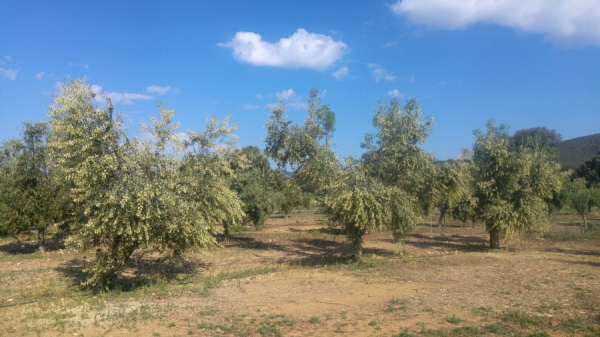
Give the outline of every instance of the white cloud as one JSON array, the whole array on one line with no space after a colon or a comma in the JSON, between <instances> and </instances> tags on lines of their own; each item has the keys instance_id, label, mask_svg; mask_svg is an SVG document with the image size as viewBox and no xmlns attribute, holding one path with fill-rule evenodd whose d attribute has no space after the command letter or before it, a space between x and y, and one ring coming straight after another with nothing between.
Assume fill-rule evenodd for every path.
<instances>
[{"instance_id":1,"label":"white cloud","mask_svg":"<svg viewBox=\"0 0 600 337\"><path fill-rule=\"evenodd\" d=\"M18 72L20 70L12 69L8 69L0 68L0 78L2 79L15 80Z\"/></svg>"},{"instance_id":2,"label":"white cloud","mask_svg":"<svg viewBox=\"0 0 600 337\"><path fill-rule=\"evenodd\" d=\"M135 100L149 100L154 99L154 97L149 95L140 94L132 93L123 93L109 92L105 94L109 97L114 104L130 105L133 104L134 99Z\"/></svg>"},{"instance_id":3,"label":"white cloud","mask_svg":"<svg viewBox=\"0 0 600 337\"><path fill-rule=\"evenodd\" d=\"M385 48L391 47L397 45L397 42L389 42L384 44L383 43L382 47Z\"/></svg>"},{"instance_id":4,"label":"white cloud","mask_svg":"<svg viewBox=\"0 0 600 337\"><path fill-rule=\"evenodd\" d=\"M146 87L146 91L152 93L154 93L160 95L164 95L168 93L171 89L170 86L162 87L153 85L151 86Z\"/></svg>"},{"instance_id":5,"label":"white cloud","mask_svg":"<svg viewBox=\"0 0 600 337\"><path fill-rule=\"evenodd\" d=\"M89 65L87 64L81 64L70 62L69 65L76 67L78 67L88 69L89 67Z\"/></svg>"},{"instance_id":6,"label":"white cloud","mask_svg":"<svg viewBox=\"0 0 600 337\"><path fill-rule=\"evenodd\" d=\"M500 1L494 0L402 0L391 6L392 11L397 15L406 17L415 24L422 25L435 29L464 29L470 25L480 22L496 24L524 31L543 34L546 38L565 45L574 46L595 45L600 46L600 0L504 0Z\"/></svg>"},{"instance_id":7,"label":"white cloud","mask_svg":"<svg viewBox=\"0 0 600 337\"><path fill-rule=\"evenodd\" d=\"M291 88L275 94L275 97L279 100L285 100L286 107L294 109L308 109L308 103L302 102L301 97L294 93L294 92ZM269 94L265 97L270 97L273 95ZM277 103L273 103L266 106L273 105Z\"/></svg>"},{"instance_id":8,"label":"white cloud","mask_svg":"<svg viewBox=\"0 0 600 337\"><path fill-rule=\"evenodd\" d=\"M288 38L281 38L278 42L274 43L263 41L261 35L251 32L237 32L234 38L230 41L226 43L219 43L218 46L232 48L234 58L241 62L249 63L258 66L267 66L289 68L307 68L319 70L325 69L333 64L342 57L347 48L346 44L340 41L336 41L329 36L320 34L310 33L303 29L298 29L293 35Z\"/></svg>"},{"instance_id":9,"label":"white cloud","mask_svg":"<svg viewBox=\"0 0 600 337\"><path fill-rule=\"evenodd\" d=\"M342 67L336 71L333 74L332 72L332 76L339 80L341 80L341 79L349 74L349 70L348 67Z\"/></svg>"},{"instance_id":10,"label":"white cloud","mask_svg":"<svg viewBox=\"0 0 600 337\"><path fill-rule=\"evenodd\" d=\"M327 91L326 89L322 91L319 95L320 98L324 99L326 97Z\"/></svg>"},{"instance_id":11,"label":"white cloud","mask_svg":"<svg viewBox=\"0 0 600 337\"><path fill-rule=\"evenodd\" d=\"M4 57L0 58L0 65L4 65L6 62L10 62L12 61L12 57L8 56L2 56Z\"/></svg>"},{"instance_id":12,"label":"white cloud","mask_svg":"<svg viewBox=\"0 0 600 337\"><path fill-rule=\"evenodd\" d=\"M263 98L262 94L258 94L255 96L259 99L262 99Z\"/></svg>"},{"instance_id":13,"label":"white cloud","mask_svg":"<svg viewBox=\"0 0 600 337\"><path fill-rule=\"evenodd\" d=\"M106 92L106 96L110 99L113 104L132 105L134 100L150 100L155 98L149 95L133 93L124 93L110 92ZM91 85L92 91L96 94L95 101L101 103L106 103L102 95L102 86L96 85ZM57 81L56 86L60 85L62 89L62 84Z\"/></svg>"},{"instance_id":14,"label":"white cloud","mask_svg":"<svg viewBox=\"0 0 600 337\"><path fill-rule=\"evenodd\" d=\"M402 93L400 92L396 89L395 89L388 92L388 95L394 98L402 98L407 96L407 94L406 93Z\"/></svg>"},{"instance_id":15,"label":"white cloud","mask_svg":"<svg viewBox=\"0 0 600 337\"><path fill-rule=\"evenodd\" d=\"M259 105L251 104L245 104L244 107L245 110L252 110L259 109L260 107Z\"/></svg>"},{"instance_id":16,"label":"white cloud","mask_svg":"<svg viewBox=\"0 0 600 337\"><path fill-rule=\"evenodd\" d=\"M292 89L288 89L286 90L281 91L283 92L277 93L275 95L278 100L286 100L293 96L294 95L294 91Z\"/></svg>"},{"instance_id":17,"label":"white cloud","mask_svg":"<svg viewBox=\"0 0 600 337\"><path fill-rule=\"evenodd\" d=\"M40 73L36 73L34 76L35 79L40 80L42 79L45 74L45 72L38 72Z\"/></svg>"},{"instance_id":18,"label":"white cloud","mask_svg":"<svg viewBox=\"0 0 600 337\"><path fill-rule=\"evenodd\" d=\"M377 83L382 80L386 81L384 82L390 82L397 78L396 77L395 73L387 71L386 69L376 64L370 63L366 65L371 69L371 73L376 83Z\"/></svg>"}]
</instances>

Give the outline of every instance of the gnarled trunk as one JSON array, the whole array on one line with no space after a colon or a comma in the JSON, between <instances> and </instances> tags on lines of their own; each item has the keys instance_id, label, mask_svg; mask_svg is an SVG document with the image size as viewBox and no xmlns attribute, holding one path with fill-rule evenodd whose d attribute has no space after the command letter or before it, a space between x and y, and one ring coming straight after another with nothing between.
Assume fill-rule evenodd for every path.
<instances>
[{"instance_id":1,"label":"gnarled trunk","mask_svg":"<svg viewBox=\"0 0 600 337\"><path fill-rule=\"evenodd\" d=\"M497 229L494 228L489 231L490 237L490 248L495 249L499 249L500 247L500 231Z\"/></svg>"}]
</instances>

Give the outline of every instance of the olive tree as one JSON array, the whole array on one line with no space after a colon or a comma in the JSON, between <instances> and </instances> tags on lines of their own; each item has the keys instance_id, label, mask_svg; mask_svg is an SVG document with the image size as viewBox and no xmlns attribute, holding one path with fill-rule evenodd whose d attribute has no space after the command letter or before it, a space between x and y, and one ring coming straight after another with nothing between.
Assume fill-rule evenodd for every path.
<instances>
[{"instance_id":1,"label":"olive tree","mask_svg":"<svg viewBox=\"0 0 600 337\"><path fill-rule=\"evenodd\" d=\"M433 169L434 173L430 176L426 185L426 191L431 194L427 198L431 205L437 208L440 214L436 225L441 226L447 213L456 214L455 209L468 203L471 196L472 177L471 170L472 164L470 160L466 159L457 159L455 160L449 160L445 162L440 166Z\"/></svg>"},{"instance_id":2,"label":"olive tree","mask_svg":"<svg viewBox=\"0 0 600 337\"><path fill-rule=\"evenodd\" d=\"M20 139L7 142L4 147L4 157L7 161L4 172L2 187L4 198L4 210L0 216L5 224L5 228L10 234L15 235L36 230L38 238L38 250L44 253L46 231L49 226L57 222L56 215L57 197L60 187L56 183L54 173L48 166L46 136L48 129L48 124L41 122L23 122Z\"/></svg>"},{"instance_id":3,"label":"olive tree","mask_svg":"<svg viewBox=\"0 0 600 337\"><path fill-rule=\"evenodd\" d=\"M490 248L499 248L501 238L523 230L531 231L545 229L544 223L548 213L548 206L545 199L552 197L552 192L560 189L564 174L560 173L560 166L550 158L548 153L527 147L523 147L517 150L511 151L510 140L507 126L502 124L497 128L491 119L487 124L487 133L475 129L475 144L473 149L474 175L474 195L477 199L476 215L485 222L487 231L490 235Z\"/></svg>"},{"instance_id":4,"label":"olive tree","mask_svg":"<svg viewBox=\"0 0 600 337\"><path fill-rule=\"evenodd\" d=\"M353 256L360 261L362 256L363 236L370 230L391 230L396 240L403 238L413 227L419 219L414 212L415 200L409 194L394 186L386 186L366 175L360 164L356 166L347 161L345 168L333 163L328 170L335 172L322 188L326 191L324 199L325 211L331 221L342 224L345 230L347 238L353 248Z\"/></svg>"},{"instance_id":5,"label":"olive tree","mask_svg":"<svg viewBox=\"0 0 600 337\"><path fill-rule=\"evenodd\" d=\"M418 195L423 188L426 179L432 169L432 156L420 147L432 131L433 119L424 117L420 106L415 99L409 99L401 109L400 100L393 98L388 105L382 101L373 118L373 125L376 130L375 134L366 134L364 142L360 146L366 150L362 157L366 172L375 179L387 186L396 186L414 196Z\"/></svg>"},{"instance_id":6,"label":"olive tree","mask_svg":"<svg viewBox=\"0 0 600 337\"><path fill-rule=\"evenodd\" d=\"M151 250L178 255L191 248L207 249L216 243L215 234L222 230L221 223L226 220L239 221L243 215L239 198L229 187L224 177L231 169L224 157L236 141L230 137L233 130L225 121L209 120L203 133L188 131L185 143L175 131L179 125L172 122L174 112L159 104L160 119L152 118L152 124L142 126L151 141L128 138L123 128L122 118L113 115L113 109L109 97L104 97L107 106L103 109L95 106L95 95L90 86L82 80L73 80L64 86L49 108L51 131L48 141L55 164L63 171L64 184L69 186L75 211L70 223L73 235L66 240L69 247L82 250L94 249L97 259L83 270L90 275L83 285L105 290L123 268L136 250Z\"/></svg>"}]
</instances>

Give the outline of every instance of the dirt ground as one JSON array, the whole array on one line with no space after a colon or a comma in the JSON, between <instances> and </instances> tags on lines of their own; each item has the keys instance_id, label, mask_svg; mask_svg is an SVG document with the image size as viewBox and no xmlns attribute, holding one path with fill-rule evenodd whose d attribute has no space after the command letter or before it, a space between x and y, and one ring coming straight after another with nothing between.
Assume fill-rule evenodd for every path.
<instances>
[{"instance_id":1,"label":"dirt ground","mask_svg":"<svg viewBox=\"0 0 600 337\"><path fill-rule=\"evenodd\" d=\"M131 264L112 291L101 295L79 290L80 268L92 255L64 252L60 238L51 240L50 250L44 254L35 251L35 242L4 239L0 243L0 336L40 335L131 336L429 336L600 336L600 240L595 232L580 236L573 214L563 214L554 218L547 234L521 234L503 242L504 250L488 250L488 237L482 224L449 223L443 227L420 225L400 244L393 243L390 233L369 232L365 240L363 263L348 260L349 248L340 229L328 229L324 216L313 210L295 213L288 218L274 215L261 232L249 227L233 232L230 240L208 254L190 253L184 261L173 262L154 255L136 256L137 265Z\"/></svg>"}]
</instances>

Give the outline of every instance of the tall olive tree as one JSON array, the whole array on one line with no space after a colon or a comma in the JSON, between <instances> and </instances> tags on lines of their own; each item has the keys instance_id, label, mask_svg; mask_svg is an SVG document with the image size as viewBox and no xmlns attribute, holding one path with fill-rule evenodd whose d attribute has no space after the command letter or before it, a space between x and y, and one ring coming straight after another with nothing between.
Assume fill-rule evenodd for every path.
<instances>
[{"instance_id":1,"label":"tall olive tree","mask_svg":"<svg viewBox=\"0 0 600 337\"><path fill-rule=\"evenodd\" d=\"M110 100L106 96L107 107L103 109L94 106L95 95L90 86L82 80L71 80L55 98L48 112L52 131L48 141L54 162L64 173L64 185L69 186L75 211L71 223L72 235L67 241L69 247L85 250L94 248L97 259L84 270L90 274L84 285L104 290L124 267L136 249L151 250L178 255L193 247L206 249L216 243L215 234L222 230L221 221L238 221L243 215L239 198L229 187L224 177L231 169L225 157L236 139L231 139L233 128L227 127L227 121L208 120L206 131L200 133L188 131L187 141L182 142L175 130L179 125L172 122L174 112L159 104L160 119L152 118L152 124L143 126L151 141L143 141L127 138L119 116L114 116Z\"/></svg>"},{"instance_id":2,"label":"tall olive tree","mask_svg":"<svg viewBox=\"0 0 600 337\"><path fill-rule=\"evenodd\" d=\"M415 200L409 194L394 186L385 186L366 174L360 163L354 163L347 161L345 166L340 165L339 161L330 153L322 153L320 162L305 166L301 169L311 170L320 183L324 200L325 212L331 221L342 225L346 231L346 236L352 247L353 255L359 261L362 257L363 239L368 230L392 230L395 239L401 239L409 232L416 223L418 218L414 212Z\"/></svg>"},{"instance_id":3,"label":"tall olive tree","mask_svg":"<svg viewBox=\"0 0 600 337\"><path fill-rule=\"evenodd\" d=\"M549 157L548 153L527 147L523 147L517 150L511 150L510 138L507 126L502 124L497 127L491 119L487 124L487 133L475 129L475 144L473 150L473 160L475 167L474 182L475 190L474 194L478 201L476 209L477 217L483 220L490 235L490 248L499 248L501 238L516 232L524 230L532 231L544 229L544 223L548 213L548 206L544 198L552 198L552 192L560 189L564 174L560 174L560 166Z\"/></svg>"},{"instance_id":4,"label":"tall olive tree","mask_svg":"<svg viewBox=\"0 0 600 337\"><path fill-rule=\"evenodd\" d=\"M401 108L400 101L394 98L387 104L382 101L373 118L373 125L376 130L376 134L365 134L365 140L360 146L366 150L362 157L366 172L375 179L387 186L396 186L412 195L417 196L424 186L425 180L432 170L432 156L420 147L432 131L433 119L424 117L420 106L415 99L408 100L403 108Z\"/></svg>"},{"instance_id":5,"label":"tall olive tree","mask_svg":"<svg viewBox=\"0 0 600 337\"><path fill-rule=\"evenodd\" d=\"M38 237L38 248L41 252L45 251L45 236L47 228L56 221L56 210L58 203L59 187L56 183L54 174L48 165L46 139L48 124L41 122L24 122L21 132L21 139L6 143L4 148L6 163L2 187L5 195L4 206L5 210L1 215L9 232L14 235L35 230Z\"/></svg>"}]
</instances>

